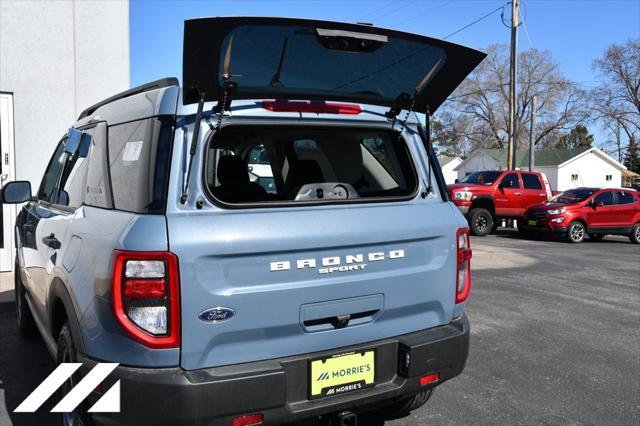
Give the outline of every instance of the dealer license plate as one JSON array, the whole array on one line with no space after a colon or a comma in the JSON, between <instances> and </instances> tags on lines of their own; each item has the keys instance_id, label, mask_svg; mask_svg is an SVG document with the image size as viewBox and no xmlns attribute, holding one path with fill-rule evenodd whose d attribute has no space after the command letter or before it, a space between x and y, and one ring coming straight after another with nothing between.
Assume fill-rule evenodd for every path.
<instances>
[{"instance_id":1,"label":"dealer license plate","mask_svg":"<svg viewBox=\"0 0 640 426\"><path fill-rule=\"evenodd\" d=\"M310 373L310 398L316 398L341 394L359 390L375 385L375 350L365 350L340 354L325 358L311 360L309 369Z\"/></svg>"},{"instance_id":2,"label":"dealer license plate","mask_svg":"<svg viewBox=\"0 0 640 426\"><path fill-rule=\"evenodd\" d=\"M531 226L535 226L537 225L537 221L535 220L528 220L528 225Z\"/></svg>"}]
</instances>

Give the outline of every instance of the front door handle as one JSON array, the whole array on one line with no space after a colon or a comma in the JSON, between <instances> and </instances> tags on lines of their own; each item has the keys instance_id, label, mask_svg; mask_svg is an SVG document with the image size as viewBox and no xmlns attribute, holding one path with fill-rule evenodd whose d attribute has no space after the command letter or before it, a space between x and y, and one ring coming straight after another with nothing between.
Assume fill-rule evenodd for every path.
<instances>
[{"instance_id":1,"label":"front door handle","mask_svg":"<svg viewBox=\"0 0 640 426\"><path fill-rule=\"evenodd\" d=\"M61 248L61 244L59 240L57 239L53 233L48 236L43 238L42 241L44 244L56 250Z\"/></svg>"},{"instance_id":2,"label":"front door handle","mask_svg":"<svg viewBox=\"0 0 640 426\"><path fill-rule=\"evenodd\" d=\"M515 192L515 195L518 196L522 195L522 193L520 192Z\"/></svg>"}]
</instances>

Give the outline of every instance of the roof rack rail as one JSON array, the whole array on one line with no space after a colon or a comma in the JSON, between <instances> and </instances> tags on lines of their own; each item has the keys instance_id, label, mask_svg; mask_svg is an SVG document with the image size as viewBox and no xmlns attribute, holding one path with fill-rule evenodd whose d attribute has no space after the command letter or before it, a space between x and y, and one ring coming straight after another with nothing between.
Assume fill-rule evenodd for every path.
<instances>
[{"instance_id":1,"label":"roof rack rail","mask_svg":"<svg viewBox=\"0 0 640 426\"><path fill-rule=\"evenodd\" d=\"M149 91L166 87L179 86L179 82L177 78L173 77L169 77L167 78L161 79L144 84L119 93L95 104L89 107L80 113L78 120L87 117L101 107L117 100Z\"/></svg>"}]
</instances>

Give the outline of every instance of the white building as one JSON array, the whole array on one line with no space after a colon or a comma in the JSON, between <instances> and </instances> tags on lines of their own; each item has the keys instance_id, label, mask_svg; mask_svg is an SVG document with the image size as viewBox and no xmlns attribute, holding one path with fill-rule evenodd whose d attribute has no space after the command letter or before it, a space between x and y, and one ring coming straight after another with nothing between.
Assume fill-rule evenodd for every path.
<instances>
[{"instance_id":1,"label":"white building","mask_svg":"<svg viewBox=\"0 0 640 426\"><path fill-rule=\"evenodd\" d=\"M545 173L553 190L562 191L577 187L622 187L622 172L627 168L599 149L595 148L562 149L535 151L534 171ZM506 150L490 149L485 149L476 151L455 168L459 180L471 172L485 170L502 170L507 168L507 155ZM528 151L518 152L517 169L528 169Z\"/></svg>"},{"instance_id":2,"label":"white building","mask_svg":"<svg viewBox=\"0 0 640 426\"><path fill-rule=\"evenodd\" d=\"M129 6L127 1L0 1L0 175L3 183L12 180L30 180L33 191L37 191L43 172L57 143L82 110L98 101L129 88ZM16 211L15 206L1 206L0 211L0 272L13 268L13 223Z\"/></svg>"},{"instance_id":3,"label":"white building","mask_svg":"<svg viewBox=\"0 0 640 426\"><path fill-rule=\"evenodd\" d=\"M454 184L458 176L456 169L458 165L462 163L463 160L459 157L452 157L443 155L438 157L438 161L441 167L443 175L445 179L446 184Z\"/></svg>"}]
</instances>

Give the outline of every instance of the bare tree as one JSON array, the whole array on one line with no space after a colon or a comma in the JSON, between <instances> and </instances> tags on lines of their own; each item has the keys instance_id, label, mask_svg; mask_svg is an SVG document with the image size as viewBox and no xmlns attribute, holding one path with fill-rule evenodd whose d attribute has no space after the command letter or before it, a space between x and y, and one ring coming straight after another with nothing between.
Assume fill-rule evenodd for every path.
<instances>
[{"instance_id":1,"label":"bare tree","mask_svg":"<svg viewBox=\"0 0 640 426\"><path fill-rule=\"evenodd\" d=\"M518 94L516 108L516 116L517 148L522 149L528 146L529 134L528 124L532 98L537 95L537 116L535 132L535 142L537 146L552 146L556 144L560 135L569 131L577 124L581 123L588 118L588 112L584 107L585 94L579 87L562 75L558 64L554 61L549 52L533 49L519 53L518 61ZM453 122L466 141L463 145L475 148L505 148L507 143L509 62L508 50L505 45L492 45L487 48L488 56L472 74L457 90L443 109L439 116L448 116L448 120L442 120L443 125Z\"/></svg>"},{"instance_id":2,"label":"bare tree","mask_svg":"<svg viewBox=\"0 0 640 426\"><path fill-rule=\"evenodd\" d=\"M623 45L614 44L608 47L601 58L594 61L593 67L602 79L601 83L590 92L590 101L594 114L594 118L599 121L603 129L609 133L614 139L619 159L622 159L623 141L626 146L632 141L638 141L640 134L640 39L630 39Z\"/></svg>"}]
</instances>

